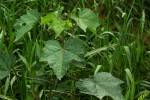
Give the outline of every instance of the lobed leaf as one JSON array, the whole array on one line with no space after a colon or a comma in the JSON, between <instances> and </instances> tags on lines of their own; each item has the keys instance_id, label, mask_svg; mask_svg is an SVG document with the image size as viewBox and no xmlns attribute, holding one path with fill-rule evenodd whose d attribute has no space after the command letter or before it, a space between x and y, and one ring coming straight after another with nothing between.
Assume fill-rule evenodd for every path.
<instances>
[{"instance_id":1,"label":"lobed leaf","mask_svg":"<svg viewBox=\"0 0 150 100\"><path fill-rule=\"evenodd\" d=\"M91 10L86 8L81 8L83 9L79 9L79 11L78 16L73 14L71 17L73 19L74 19L81 29L85 32L86 32L87 28L92 32L95 33L96 31L96 29L99 25L99 20L97 15Z\"/></svg>"},{"instance_id":2,"label":"lobed leaf","mask_svg":"<svg viewBox=\"0 0 150 100\"><path fill-rule=\"evenodd\" d=\"M39 14L37 10L31 10L27 11L27 14L21 16L20 19L18 19L16 23L15 22L14 26L16 30L16 36L15 41L17 41L24 36L24 34L31 30L38 21L39 19Z\"/></svg>"},{"instance_id":3,"label":"lobed leaf","mask_svg":"<svg viewBox=\"0 0 150 100\"><path fill-rule=\"evenodd\" d=\"M113 98L115 100L123 100L123 95L122 97L121 89L119 85L120 84L124 82L122 81L121 80L114 77L109 73L103 72L100 73L98 73L92 78L88 78L82 79L76 83L76 85L81 91L81 93L92 95L93 95L99 98L100 99L101 99L105 96L109 96Z\"/></svg>"},{"instance_id":4,"label":"lobed leaf","mask_svg":"<svg viewBox=\"0 0 150 100\"><path fill-rule=\"evenodd\" d=\"M69 66L69 64L73 61L71 60L79 61L79 62L84 60L80 56L84 54L84 49L83 44L81 40L72 38L71 40L70 38L64 46L64 48L60 46L59 42L55 40L50 40L46 42L45 43L45 47L43 49L43 53L41 57L40 61L47 61L51 68L53 69L54 73L57 77L57 78L61 80L61 78L65 75L67 70L68 70Z\"/></svg>"}]
</instances>

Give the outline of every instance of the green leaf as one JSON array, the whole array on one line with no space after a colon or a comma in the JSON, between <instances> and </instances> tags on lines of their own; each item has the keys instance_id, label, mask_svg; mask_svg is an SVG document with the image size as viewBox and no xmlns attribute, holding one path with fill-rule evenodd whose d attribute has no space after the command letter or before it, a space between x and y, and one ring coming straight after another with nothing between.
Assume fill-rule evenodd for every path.
<instances>
[{"instance_id":1,"label":"green leaf","mask_svg":"<svg viewBox=\"0 0 150 100\"><path fill-rule=\"evenodd\" d=\"M97 15L91 10L86 8L81 8L83 9L79 9L79 11L78 16L77 16L73 14L71 17L73 19L74 19L81 29L85 32L86 32L87 28L92 32L94 32L95 34L96 30L96 29L99 25L99 20Z\"/></svg>"},{"instance_id":2,"label":"green leaf","mask_svg":"<svg viewBox=\"0 0 150 100\"><path fill-rule=\"evenodd\" d=\"M100 73L98 73L92 78L88 78L82 79L76 83L76 85L81 91L81 93L92 95L93 95L99 98L100 99L101 99L105 96L109 96L113 98L115 100L123 100L123 95L122 97L121 89L119 85L120 84L124 82L122 81L121 80L114 77L109 73L103 72Z\"/></svg>"},{"instance_id":3,"label":"green leaf","mask_svg":"<svg viewBox=\"0 0 150 100\"><path fill-rule=\"evenodd\" d=\"M57 17L55 13L50 13L45 16L41 18L41 25L42 25L46 24L50 22L55 18Z\"/></svg>"},{"instance_id":4,"label":"green leaf","mask_svg":"<svg viewBox=\"0 0 150 100\"><path fill-rule=\"evenodd\" d=\"M24 36L24 34L31 30L38 21L39 19L39 14L37 10L31 10L27 11L27 14L21 16L20 19L18 19L16 23L15 22L14 26L16 30L16 36L15 41L17 41Z\"/></svg>"},{"instance_id":5,"label":"green leaf","mask_svg":"<svg viewBox=\"0 0 150 100\"><path fill-rule=\"evenodd\" d=\"M86 53L84 57L92 56L93 55L100 52L108 50L110 48L115 48L113 47L117 46L117 44L111 44L111 45L98 48L93 50Z\"/></svg>"},{"instance_id":6,"label":"green leaf","mask_svg":"<svg viewBox=\"0 0 150 100\"><path fill-rule=\"evenodd\" d=\"M132 68L131 64L132 66L132 59L131 61L132 56L130 50L128 46L123 46L126 53L126 54L129 64L131 70Z\"/></svg>"},{"instance_id":7,"label":"green leaf","mask_svg":"<svg viewBox=\"0 0 150 100\"><path fill-rule=\"evenodd\" d=\"M78 61L80 62L84 60L80 57L84 55L84 49L82 41L78 39L72 38L73 39L69 39L64 46L64 48L60 46L59 42L55 40L50 40L46 42L45 41L45 46L43 50L43 53L40 60L43 61L47 61L50 66L53 70L58 79L62 80L60 79L65 75L67 70L68 70L69 66L69 65L72 61L73 60Z\"/></svg>"},{"instance_id":8,"label":"green leaf","mask_svg":"<svg viewBox=\"0 0 150 100\"><path fill-rule=\"evenodd\" d=\"M52 28L55 32L56 33L55 38L56 38L60 35L62 31L67 30L71 27L72 27L72 23L68 20L61 20L56 18L55 17L49 27L50 28ZM69 23L71 23L71 26L69 26Z\"/></svg>"},{"instance_id":9,"label":"green leaf","mask_svg":"<svg viewBox=\"0 0 150 100\"><path fill-rule=\"evenodd\" d=\"M48 14L44 17L41 19L41 25L48 24L49 28L49 29L53 29L55 32L56 33L55 38L56 38L63 32L61 31L68 30L71 26L72 28L72 23L68 20L63 20L60 18L59 17L58 12L56 11L54 12L53 12L49 14Z\"/></svg>"},{"instance_id":10,"label":"green leaf","mask_svg":"<svg viewBox=\"0 0 150 100\"><path fill-rule=\"evenodd\" d=\"M15 58L11 58L13 57L7 53L3 52L0 52L0 79L3 79L4 78L10 73L11 69L11 65L15 64L14 63L14 62L15 61L11 60Z\"/></svg>"}]
</instances>

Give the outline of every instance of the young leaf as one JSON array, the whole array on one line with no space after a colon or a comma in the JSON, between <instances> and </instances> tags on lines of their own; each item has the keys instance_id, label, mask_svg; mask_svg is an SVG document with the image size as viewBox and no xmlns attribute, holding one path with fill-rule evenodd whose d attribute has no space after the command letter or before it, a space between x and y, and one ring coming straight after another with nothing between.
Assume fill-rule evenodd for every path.
<instances>
[{"instance_id":1,"label":"young leaf","mask_svg":"<svg viewBox=\"0 0 150 100\"><path fill-rule=\"evenodd\" d=\"M78 16L77 16L73 14L71 17L73 19L74 19L81 29L85 32L86 32L87 28L92 32L94 32L95 34L96 30L96 29L99 25L99 21L98 17L94 12L89 9L85 8L81 8L83 9L79 9L79 11Z\"/></svg>"},{"instance_id":2,"label":"young leaf","mask_svg":"<svg viewBox=\"0 0 150 100\"><path fill-rule=\"evenodd\" d=\"M39 14L37 10L31 10L27 11L27 14L21 16L20 19L18 19L16 23L15 22L14 26L16 30L16 36L15 41L17 41L24 36L24 34L31 30L38 21L39 19Z\"/></svg>"},{"instance_id":3,"label":"young leaf","mask_svg":"<svg viewBox=\"0 0 150 100\"><path fill-rule=\"evenodd\" d=\"M49 29L53 29L55 32L56 33L55 38L56 38L63 32L61 31L68 30L71 26L72 28L72 23L68 20L63 20L60 18L59 17L58 13L54 12L53 12L49 14L48 14L44 17L41 19L41 25L48 24L49 22Z\"/></svg>"},{"instance_id":4,"label":"young leaf","mask_svg":"<svg viewBox=\"0 0 150 100\"><path fill-rule=\"evenodd\" d=\"M79 62L83 60L80 56L84 54L84 49L82 41L78 39L72 38L71 40L70 38L64 46L64 48L61 47L58 41L54 40L50 40L46 42L45 41L45 46L43 50L43 53L40 60L43 61L47 61L50 66L53 70L55 74L58 78L58 79L62 80L61 79L65 74L68 69L69 65L70 64L72 60L79 61Z\"/></svg>"},{"instance_id":5,"label":"young leaf","mask_svg":"<svg viewBox=\"0 0 150 100\"><path fill-rule=\"evenodd\" d=\"M60 35L62 31L67 30L71 27L72 27L72 23L68 20L61 20L56 18L55 17L49 27L50 28L52 28L55 32L56 33L55 38L56 38ZM69 26L69 23L71 23L71 26Z\"/></svg>"},{"instance_id":6,"label":"young leaf","mask_svg":"<svg viewBox=\"0 0 150 100\"><path fill-rule=\"evenodd\" d=\"M45 16L41 18L41 25L42 25L46 24L50 22L55 18L57 17L55 13L50 13Z\"/></svg>"},{"instance_id":7,"label":"young leaf","mask_svg":"<svg viewBox=\"0 0 150 100\"><path fill-rule=\"evenodd\" d=\"M92 78L88 78L82 79L76 83L76 85L81 91L81 93L92 95L93 95L99 98L100 99L101 99L105 96L109 96L113 98L115 100L123 100L123 97L121 91L121 89L119 85L120 84L124 82L114 77L109 73L103 72L100 73L98 73Z\"/></svg>"}]
</instances>

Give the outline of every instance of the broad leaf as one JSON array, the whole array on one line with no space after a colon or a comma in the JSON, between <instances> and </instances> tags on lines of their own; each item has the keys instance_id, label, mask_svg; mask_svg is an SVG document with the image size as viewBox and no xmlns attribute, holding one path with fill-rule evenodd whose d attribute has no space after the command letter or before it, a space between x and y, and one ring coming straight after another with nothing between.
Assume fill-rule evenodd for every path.
<instances>
[{"instance_id":1,"label":"broad leaf","mask_svg":"<svg viewBox=\"0 0 150 100\"><path fill-rule=\"evenodd\" d=\"M10 56L9 54L4 52L0 52L0 79L3 79L4 78L10 73L11 69L11 65L15 64L14 63L14 57L13 59L11 54Z\"/></svg>"},{"instance_id":2,"label":"broad leaf","mask_svg":"<svg viewBox=\"0 0 150 100\"><path fill-rule=\"evenodd\" d=\"M31 30L38 21L39 19L39 14L37 10L31 10L27 11L27 14L21 16L20 19L18 19L16 23L15 22L14 26L16 30L16 36L15 41L17 41L24 36L24 34Z\"/></svg>"},{"instance_id":3,"label":"broad leaf","mask_svg":"<svg viewBox=\"0 0 150 100\"><path fill-rule=\"evenodd\" d=\"M95 33L96 31L96 29L99 25L99 21L98 17L94 12L89 9L85 8L81 8L83 9L79 9L79 11L78 16L77 16L73 14L71 17L73 19L74 19L81 29L85 32L86 32L87 28L91 31Z\"/></svg>"},{"instance_id":4,"label":"broad leaf","mask_svg":"<svg viewBox=\"0 0 150 100\"><path fill-rule=\"evenodd\" d=\"M60 79L65 75L67 70L68 70L69 66L69 64L73 61L71 60L79 61L79 62L83 60L81 57L84 53L84 49L82 41L78 39L72 38L71 40L70 38L64 46L64 48L60 46L59 42L55 40L50 40L46 42L45 41L45 46L43 50L43 53L40 60L43 61L47 61L50 66L53 70L55 74L58 78L58 79L62 80Z\"/></svg>"},{"instance_id":5,"label":"broad leaf","mask_svg":"<svg viewBox=\"0 0 150 100\"><path fill-rule=\"evenodd\" d=\"M76 86L81 90L81 92L86 94L93 95L99 98L100 99L101 99L105 96L109 96L113 98L115 100L123 100L123 95L122 97L121 89L119 85L124 82L114 77L109 73L103 72L100 73L97 73L93 78L89 78L81 79L81 80L77 82Z\"/></svg>"}]
</instances>

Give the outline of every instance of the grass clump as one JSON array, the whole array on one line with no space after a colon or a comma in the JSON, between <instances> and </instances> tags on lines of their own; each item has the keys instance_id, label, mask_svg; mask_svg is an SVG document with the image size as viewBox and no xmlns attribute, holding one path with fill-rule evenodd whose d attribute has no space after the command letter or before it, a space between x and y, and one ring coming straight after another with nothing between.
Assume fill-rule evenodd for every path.
<instances>
[{"instance_id":1,"label":"grass clump","mask_svg":"<svg viewBox=\"0 0 150 100\"><path fill-rule=\"evenodd\" d=\"M80 0L76 2L76 0L10 0L0 0L0 76L0 98L6 100L85 100L96 100L100 99L105 100L137 100L142 100L149 99L150 91L150 46L149 13L150 13L149 2L148 0L105 0Z\"/></svg>"}]
</instances>

